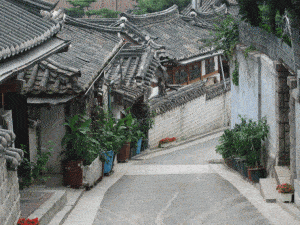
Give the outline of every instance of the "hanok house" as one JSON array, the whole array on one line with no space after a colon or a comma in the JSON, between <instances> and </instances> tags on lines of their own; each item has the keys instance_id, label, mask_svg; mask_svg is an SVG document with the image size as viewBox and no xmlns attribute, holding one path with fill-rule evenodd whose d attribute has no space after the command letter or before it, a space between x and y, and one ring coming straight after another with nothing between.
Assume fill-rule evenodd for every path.
<instances>
[{"instance_id":1,"label":"hanok house","mask_svg":"<svg viewBox=\"0 0 300 225\"><path fill-rule=\"evenodd\" d=\"M214 51L214 49L205 47L201 40L210 37L209 31L212 27L207 27L197 26L196 16L184 16L179 14L178 7L175 5L161 12L159 12L141 15L135 15L124 13L121 14L121 18L119 22L115 24L123 27L124 31L123 33L126 38L131 39L137 43L135 44L141 43L143 39L152 40L155 45L165 48L165 51L158 55L158 57L163 66L167 68L168 77L165 84L175 84L186 85L201 80L207 81L208 79L212 79L216 82L220 82L223 76L221 73L220 61L221 51ZM154 87L158 83L153 83Z\"/></svg>"},{"instance_id":2,"label":"hanok house","mask_svg":"<svg viewBox=\"0 0 300 225\"><path fill-rule=\"evenodd\" d=\"M28 145L27 109L26 102L26 98L20 94L22 82L16 78L18 73L34 65L39 61L67 45L66 42L55 37L61 26L57 21L53 19L52 15L47 19L29 10L34 8L38 11L47 9L52 10L56 4L50 4L41 0L38 2L20 0L16 1L0 0L0 67L0 87L1 95L0 102L1 106L0 113L0 178L1 176L0 188L0 224L9 225L16 224L20 214L20 198L17 171L16 170L20 164L24 155L23 151L19 149L21 144Z\"/></svg>"},{"instance_id":3,"label":"hanok house","mask_svg":"<svg viewBox=\"0 0 300 225\"><path fill-rule=\"evenodd\" d=\"M158 73L162 76L165 75L161 72L164 68L156 57L157 50L152 47L150 43L139 46L135 46L128 42L124 47L110 64L105 74L105 80L111 81L111 93L112 111L115 118L121 118L125 108L131 107L133 114L142 120L142 115L148 112L143 112L143 103L148 100L152 92L151 84L159 79Z\"/></svg>"},{"instance_id":4,"label":"hanok house","mask_svg":"<svg viewBox=\"0 0 300 225\"><path fill-rule=\"evenodd\" d=\"M62 30L57 34L57 38L71 42L69 46L61 52L54 54L38 63L31 69L19 74L18 79L23 80L24 84L22 90L23 94L27 96L28 112L30 119L32 122L29 128L30 142L30 151L32 155L36 154L36 149L43 151L49 141L53 141L55 150L47 166L52 173L61 173L61 153L63 150L61 146L61 141L65 133L65 127L63 124L67 118L84 112L89 116L91 116L94 106L102 103L98 95L98 89L93 85L103 78L103 71L109 62L124 44L122 39L117 35L121 28L111 28L103 26L93 26L70 17L66 17Z\"/></svg>"}]
</instances>

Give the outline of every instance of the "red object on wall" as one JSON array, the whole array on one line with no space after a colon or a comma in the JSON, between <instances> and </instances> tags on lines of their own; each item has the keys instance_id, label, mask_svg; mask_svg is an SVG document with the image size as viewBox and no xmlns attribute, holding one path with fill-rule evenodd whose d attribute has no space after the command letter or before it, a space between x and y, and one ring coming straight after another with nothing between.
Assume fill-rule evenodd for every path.
<instances>
[{"instance_id":1,"label":"red object on wall","mask_svg":"<svg viewBox=\"0 0 300 225\"><path fill-rule=\"evenodd\" d=\"M126 142L120 150L119 154L117 154L117 158L118 162L127 162L130 156L130 142L127 142L127 144Z\"/></svg>"},{"instance_id":2,"label":"red object on wall","mask_svg":"<svg viewBox=\"0 0 300 225\"><path fill-rule=\"evenodd\" d=\"M73 188L78 188L82 186L83 184L83 173L82 168L83 162L82 160L79 160L75 161L69 161L64 164L63 173L63 182L65 186L70 185L72 189Z\"/></svg>"}]
</instances>

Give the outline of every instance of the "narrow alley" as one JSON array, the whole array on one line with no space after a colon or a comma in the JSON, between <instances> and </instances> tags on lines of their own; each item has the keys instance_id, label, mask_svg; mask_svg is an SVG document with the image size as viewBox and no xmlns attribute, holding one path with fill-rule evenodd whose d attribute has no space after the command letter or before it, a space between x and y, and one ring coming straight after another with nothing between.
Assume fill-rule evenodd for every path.
<instances>
[{"instance_id":1,"label":"narrow alley","mask_svg":"<svg viewBox=\"0 0 300 225\"><path fill-rule=\"evenodd\" d=\"M297 224L297 222L275 204L269 204L264 202L257 188L220 164L210 164L209 160L217 162L222 157L215 153L215 147L222 132L183 145L141 157L126 164L117 164L123 167L122 172L126 166L128 171L115 184L111 186L105 194L95 218L93 225L116 224L262 224L280 224L283 220L287 224Z\"/></svg>"}]
</instances>

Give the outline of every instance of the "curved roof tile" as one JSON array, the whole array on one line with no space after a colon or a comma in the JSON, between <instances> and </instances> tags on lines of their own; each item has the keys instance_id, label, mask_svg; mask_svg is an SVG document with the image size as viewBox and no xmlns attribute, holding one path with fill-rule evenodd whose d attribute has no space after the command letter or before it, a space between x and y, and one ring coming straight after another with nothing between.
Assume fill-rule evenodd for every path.
<instances>
[{"instance_id":1,"label":"curved roof tile","mask_svg":"<svg viewBox=\"0 0 300 225\"><path fill-rule=\"evenodd\" d=\"M28 50L31 48L40 44L57 33L60 29L60 24L56 22L44 19L25 10L12 3L7 0L0 0L0 60L10 57Z\"/></svg>"}]
</instances>

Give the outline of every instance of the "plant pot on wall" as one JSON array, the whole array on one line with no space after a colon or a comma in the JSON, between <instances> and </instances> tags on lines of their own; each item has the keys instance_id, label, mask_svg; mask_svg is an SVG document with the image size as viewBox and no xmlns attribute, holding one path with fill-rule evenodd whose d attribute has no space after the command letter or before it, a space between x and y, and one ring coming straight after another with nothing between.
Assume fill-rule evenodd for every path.
<instances>
[{"instance_id":1,"label":"plant pot on wall","mask_svg":"<svg viewBox=\"0 0 300 225\"><path fill-rule=\"evenodd\" d=\"M82 186L83 184L83 173L82 169L83 165L83 160L75 160L73 161L68 161L64 163L63 168L63 181L64 185L68 186L69 184L71 187L72 188L78 188Z\"/></svg>"},{"instance_id":2,"label":"plant pot on wall","mask_svg":"<svg viewBox=\"0 0 300 225\"><path fill-rule=\"evenodd\" d=\"M114 153L113 151L109 151L105 153L104 152L106 159L106 160L104 164L104 172L102 172L106 175L111 172L113 165Z\"/></svg>"},{"instance_id":3,"label":"plant pot on wall","mask_svg":"<svg viewBox=\"0 0 300 225\"><path fill-rule=\"evenodd\" d=\"M245 162L246 161L241 159L240 162L239 167L239 171L242 176L246 178L248 177L248 168Z\"/></svg>"},{"instance_id":4,"label":"plant pot on wall","mask_svg":"<svg viewBox=\"0 0 300 225\"><path fill-rule=\"evenodd\" d=\"M284 203L288 203L292 202L292 199L293 193L278 193L279 197L278 195L278 200Z\"/></svg>"},{"instance_id":5,"label":"plant pot on wall","mask_svg":"<svg viewBox=\"0 0 300 225\"><path fill-rule=\"evenodd\" d=\"M117 158L118 162L127 162L129 160L130 154L130 142L128 142L124 144L122 148L121 147L119 154L118 152Z\"/></svg>"},{"instance_id":6,"label":"plant pot on wall","mask_svg":"<svg viewBox=\"0 0 300 225\"><path fill-rule=\"evenodd\" d=\"M248 179L253 182L256 183L258 183L260 178L265 178L266 176L266 169L262 167L258 167L252 168L253 167L248 167Z\"/></svg>"},{"instance_id":7,"label":"plant pot on wall","mask_svg":"<svg viewBox=\"0 0 300 225\"><path fill-rule=\"evenodd\" d=\"M102 178L103 173L102 168L102 164L103 164L98 156L90 165L84 166L83 167L83 185L88 188L89 188L95 185L97 181L101 180Z\"/></svg>"},{"instance_id":8,"label":"plant pot on wall","mask_svg":"<svg viewBox=\"0 0 300 225\"><path fill-rule=\"evenodd\" d=\"M225 158L224 161L226 165L230 168L233 168L233 158Z\"/></svg>"},{"instance_id":9,"label":"plant pot on wall","mask_svg":"<svg viewBox=\"0 0 300 225\"><path fill-rule=\"evenodd\" d=\"M142 139L139 139L137 143L137 147L136 154L140 154L142 144L142 140L144 139L140 138Z\"/></svg>"}]
</instances>

